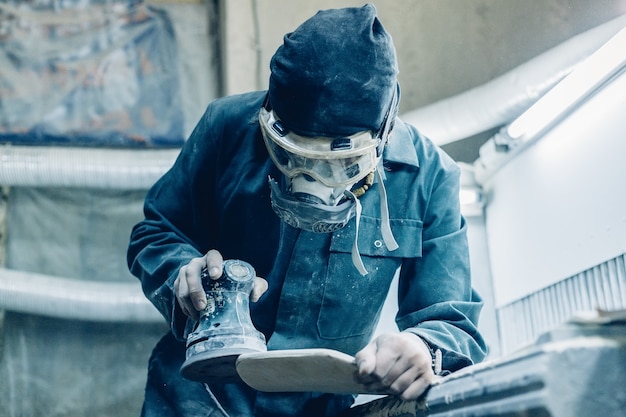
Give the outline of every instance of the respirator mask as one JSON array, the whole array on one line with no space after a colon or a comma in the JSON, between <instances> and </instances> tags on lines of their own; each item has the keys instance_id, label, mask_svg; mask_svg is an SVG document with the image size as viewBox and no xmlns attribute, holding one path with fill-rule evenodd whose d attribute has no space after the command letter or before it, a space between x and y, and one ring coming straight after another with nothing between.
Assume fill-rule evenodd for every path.
<instances>
[{"instance_id":1,"label":"respirator mask","mask_svg":"<svg viewBox=\"0 0 626 417\"><path fill-rule=\"evenodd\" d=\"M359 255L357 243L361 205L354 193L350 191L352 187L371 173L375 173L379 183L382 235L384 241L389 250L394 250L398 247L390 228L386 194L383 182L382 163L382 154L395 120L399 91L399 86L394 92L392 101L383 120L381 129L377 132L365 131L342 137L312 137L302 136L290 131L271 108L267 96L259 114L259 120L264 140L272 161L284 175L280 183L273 178L269 178L272 208L281 220L293 227L319 233L333 232L342 228L354 217L356 217L356 231L352 254L353 263L362 275L368 274Z\"/></svg>"},{"instance_id":2,"label":"respirator mask","mask_svg":"<svg viewBox=\"0 0 626 417\"><path fill-rule=\"evenodd\" d=\"M270 106L267 98L258 115L263 137L271 159L284 175L283 181L279 183L273 178L269 179L273 209L282 220L293 227L315 232L331 232L343 228L356 213L358 202L350 188L375 170L381 158L384 142L377 134L369 131L360 132L346 137L305 137L288 130Z\"/></svg>"}]
</instances>

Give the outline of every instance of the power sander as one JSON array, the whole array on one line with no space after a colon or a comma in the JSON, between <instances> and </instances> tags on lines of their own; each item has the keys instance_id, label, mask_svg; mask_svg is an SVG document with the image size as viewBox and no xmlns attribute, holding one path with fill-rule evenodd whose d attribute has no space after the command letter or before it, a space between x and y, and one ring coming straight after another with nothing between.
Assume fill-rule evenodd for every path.
<instances>
[{"instance_id":1,"label":"power sander","mask_svg":"<svg viewBox=\"0 0 626 417\"><path fill-rule=\"evenodd\" d=\"M249 296L253 288L256 272L249 263L239 260L224 260L223 265L223 274L217 281L210 278L206 269L201 272L202 284L207 297L207 307L201 312L197 326L193 332L188 335L186 343L186 359L179 371L186 379L208 383L226 383L240 381L236 368L236 360L242 353L262 352L267 350L265 336L254 327L250 317Z\"/></svg>"}]
</instances>

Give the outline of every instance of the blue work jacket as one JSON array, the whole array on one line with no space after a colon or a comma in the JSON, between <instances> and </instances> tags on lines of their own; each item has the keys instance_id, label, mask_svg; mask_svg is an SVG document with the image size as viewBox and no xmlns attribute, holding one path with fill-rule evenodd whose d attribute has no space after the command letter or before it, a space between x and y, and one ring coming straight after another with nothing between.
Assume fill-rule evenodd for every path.
<instances>
[{"instance_id":1,"label":"blue work jacket","mask_svg":"<svg viewBox=\"0 0 626 417\"><path fill-rule=\"evenodd\" d=\"M145 219L133 228L128 253L129 270L140 279L144 292L171 326L171 332L156 347L151 360L144 415L170 415L166 410L149 412L152 406L163 401L178 403L179 415L198 415L194 407L219 410L205 415L331 416L350 406L353 398L312 393L284 394L259 393L239 384L196 388L202 384L184 380L176 374L185 353L184 340L195 324L185 317L176 302L173 287L179 268L213 248L219 250L225 259L247 260L269 284L268 291L251 308L252 323L265 335L269 349L328 347L353 355L370 341L394 275L399 271L398 306L396 322L400 330L413 332L443 352L443 368L452 371L484 359L486 348L476 325L482 303L471 287L466 226L459 204L459 168L449 157L414 128L398 119L383 156L391 229L400 248L390 252L383 243L380 225L380 199L377 182L361 197L362 213L358 234L358 247L368 275L361 275L353 265L351 251L355 236L355 218L342 230L322 235L297 229L282 223L271 209L268 176L278 179L282 175L269 158L257 119L266 92L256 92L222 98L212 102L183 147L174 165L147 193L144 209ZM179 392L152 393L149 389L166 386L170 389L193 386Z\"/></svg>"}]
</instances>

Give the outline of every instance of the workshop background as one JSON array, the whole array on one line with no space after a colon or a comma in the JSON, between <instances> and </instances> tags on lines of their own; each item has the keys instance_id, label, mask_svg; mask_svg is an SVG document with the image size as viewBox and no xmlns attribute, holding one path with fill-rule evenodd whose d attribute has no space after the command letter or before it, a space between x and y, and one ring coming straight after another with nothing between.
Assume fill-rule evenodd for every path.
<instances>
[{"instance_id":1,"label":"workshop background","mask_svg":"<svg viewBox=\"0 0 626 417\"><path fill-rule=\"evenodd\" d=\"M1 0L0 5L0 335L0 415L10 417L43 416L139 416L149 354L167 326L140 293L139 284L126 269L125 254L131 227L142 218L143 196L150 185L168 168L210 100L224 95L267 88L269 60L285 34L320 9L362 5L356 1L231 0L116 0ZM507 172L517 188L508 187L508 193L496 192L498 178L479 184L472 178L481 153L502 127L517 117L626 25L626 0L375 0L381 20L394 39L398 54L402 92L400 116L420 128L463 166L466 189L477 198L463 207L468 221L474 283L486 302L480 326L490 345L490 358L499 358L532 341L538 333L567 319L577 305L535 327L523 318L529 308L541 311L560 290L554 285L582 273L599 283L587 308L626 309L626 288L624 269L626 209L618 187L622 172L602 171L605 186L595 194L597 204L607 208L595 233L579 234L557 228L558 240L549 232L558 215L543 221L537 235L526 235L528 205L550 211L553 204L572 206L569 196L578 194L581 188L535 194L544 178L535 171L527 184L524 168ZM389 297L379 330L393 330L393 295ZM584 205L572 217L588 223L596 206ZM532 196L541 195L540 205Z\"/></svg>"}]
</instances>

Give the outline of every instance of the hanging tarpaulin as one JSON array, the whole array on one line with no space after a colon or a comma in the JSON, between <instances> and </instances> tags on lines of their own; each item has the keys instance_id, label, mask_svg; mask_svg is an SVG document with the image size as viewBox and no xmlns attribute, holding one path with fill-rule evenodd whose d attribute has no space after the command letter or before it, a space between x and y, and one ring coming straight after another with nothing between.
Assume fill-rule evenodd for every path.
<instances>
[{"instance_id":1,"label":"hanging tarpaulin","mask_svg":"<svg viewBox=\"0 0 626 417\"><path fill-rule=\"evenodd\" d=\"M8 0L0 0L0 142L24 144L100 146L179 146L183 141L184 116L182 110L176 44L171 23L164 12L140 1L80 0Z\"/></svg>"}]
</instances>

